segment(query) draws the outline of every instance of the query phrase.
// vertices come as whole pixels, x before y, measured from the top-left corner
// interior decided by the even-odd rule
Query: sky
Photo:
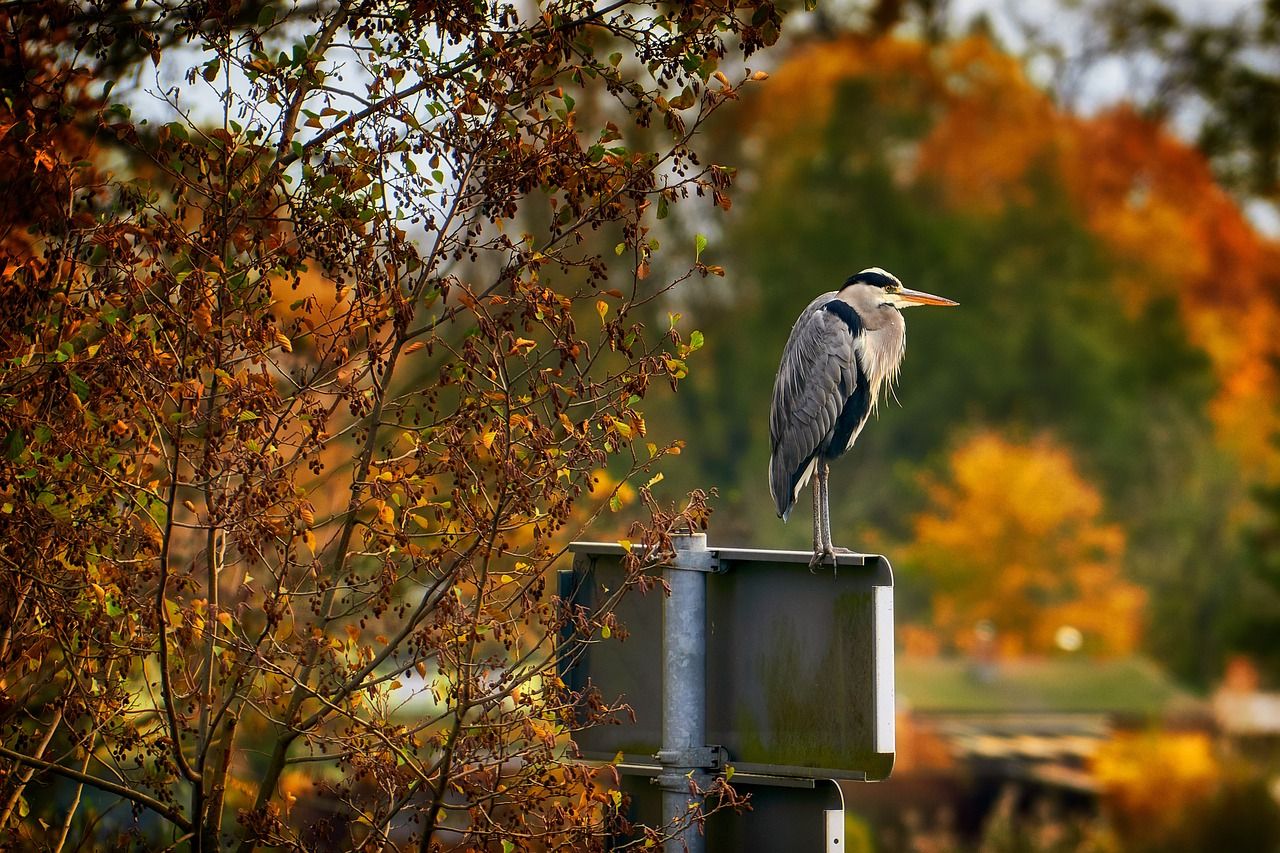
[[[953,0],[950,7],[950,19],[961,28],[981,15],[986,15],[999,39],[1014,53],[1024,53],[1028,45],[1024,35],[1027,24],[1034,27],[1042,38],[1055,43],[1068,60],[1079,60],[1091,46],[1088,42],[1088,10],[1095,3],[1064,0]],[[1132,96],[1135,92],[1141,96],[1143,70],[1117,59],[1090,63],[1089,72],[1076,82],[1071,101],[1071,107],[1087,114],[1109,107]],[[1226,24],[1241,15],[1251,15],[1261,10],[1263,0],[1163,0],[1187,21]],[[1048,64],[1033,65],[1029,71],[1038,84],[1048,86],[1051,82]],[[1077,11],[1063,11],[1069,5],[1079,6]],[[1184,133],[1188,128],[1176,128]]]

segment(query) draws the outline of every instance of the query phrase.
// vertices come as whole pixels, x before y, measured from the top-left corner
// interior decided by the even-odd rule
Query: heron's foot
[[[851,549],[832,545],[828,545],[815,550],[814,554],[809,563],[810,573],[816,573],[819,568],[829,565],[833,569],[837,568],[837,555],[857,553]]]
[[[837,565],[836,554],[841,553],[850,553],[848,549],[838,548],[829,545],[817,550],[816,550],[809,563],[811,573],[815,573],[820,568],[828,565],[834,568]]]

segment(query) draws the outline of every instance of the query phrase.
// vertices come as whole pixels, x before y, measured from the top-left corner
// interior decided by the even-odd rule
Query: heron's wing
[[[835,297],[833,293],[820,296],[800,315],[785,346],[774,390],[770,416],[771,438],[770,489],[779,515],[785,518],[811,471],[810,464],[835,425],[845,403],[854,392],[858,381],[854,332],[846,320],[821,307]]]

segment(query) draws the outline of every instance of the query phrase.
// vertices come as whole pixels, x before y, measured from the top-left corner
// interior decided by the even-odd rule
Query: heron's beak
[[[924,292],[905,288],[904,288],[896,294],[897,298],[909,304],[913,304],[943,306],[955,306],[959,303],[949,299]]]

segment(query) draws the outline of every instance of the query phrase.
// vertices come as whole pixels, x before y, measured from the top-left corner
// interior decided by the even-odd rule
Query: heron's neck
[[[885,303],[883,290],[862,284],[855,284],[842,289],[836,296],[854,308],[864,329],[858,355],[861,366],[867,376],[874,400],[895,381],[905,350],[905,325],[903,315],[897,308]]]

